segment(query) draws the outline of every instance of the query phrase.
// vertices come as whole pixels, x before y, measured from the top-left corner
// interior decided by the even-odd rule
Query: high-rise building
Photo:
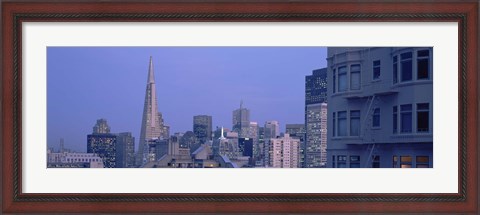
[[[269,163],[269,167],[278,168],[299,168],[299,156],[298,158],[299,150],[300,140],[296,138],[291,138],[288,133],[283,135],[285,136],[276,138],[272,138],[270,142],[270,151],[271,153]]]
[[[158,112],[159,125],[160,129],[160,138],[164,139],[168,139],[169,137],[169,126],[164,123],[164,121],[163,116],[161,112]]]
[[[241,101],[240,106],[240,108],[233,111],[233,127],[232,131],[236,132],[238,133],[240,138],[248,137],[249,128],[250,124],[250,110],[243,107],[243,101]]]
[[[266,121],[264,127],[264,159],[266,164],[268,164],[270,160],[270,157],[269,157],[271,153],[270,150],[271,150],[270,143],[272,138],[276,138],[280,135],[280,131],[279,122],[277,121]]]
[[[259,159],[261,150],[259,142],[259,127],[257,122],[250,122],[248,137],[248,138],[252,140],[253,148],[253,153],[251,157],[251,164],[255,166],[255,162]]]
[[[306,105],[311,104],[316,104],[320,103],[327,102],[327,68],[323,68],[321,69],[313,70],[312,75],[306,76],[305,79],[305,103]]]
[[[103,161],[105,168],[113,168],[117,167],[116,158],[116,148],[117,136],[108,132],[110,132],[110,128],[107,123],[106,119],[97,120],[97,124],[93,128],[93,133],[87,136],[87,153],[93,153],[99,156]]]
[[[93,134],[99,134],[110,133],[110,128],[107,123],[106,119],[101,118],[103,119],[98,119],[97,122],[93,128]]]
[[[306,141],[304,153],[304,167],[311,168],[322,168],[326,167],[327,163],[327,154],[326,150],[327,146],[327,103],[322,103],[318,104],[307,104],[306,133]]]
[[[305,135],[306,133],[305,128],[305,124],[286,124],[286,133],[290,135],[290,137],[300,139],[299,156],[299,166],[302,167],[304,166],[304,157],[305,139]]]
[[[204,115],[198,115],[193,117],[193,131],[195,135],[200,142],[200,143],[204,143],[207,141],[212,140],[212,116]]]
[[[135,156],[134,151],[135,143],[134,138],[131,133],[132,132],[122,132],[117,135],[117,147],[116,152],[117,158],[117,168],[131,168],[135,167]]]
[[[328,159],[328,167],[339,168],[379,168],[433,168],[433,84],[433,47],[337,47],[328,49],[328,83],[333,83],[328,85],[328,145],[327,149]]]
[[[164,129],[161,125],[160,119],[159,118],[158,105],[156,93],[156,89],[152,57],[150,57],[145,97],[143,113],[142,118],[141,130],[138,149],[136,159],[136,166],[141,166],[147,162],[148,158],[149,150],[148,141],[162,137]]]
[[[321,142],[322,138],[325,139],[326,136],[322,137],[322,131],[326,131],[326,124],[321,124],[321,120],[326,121],[327,114],[322,115],[323,108],[327,108],[326,104],[327,100],[327,68],[321,68],[313,71],[311,75],[305,77],[305,142],[302,146],[301,154],[301,162],[303,167],[314,168],[326,167],[326,142]]]

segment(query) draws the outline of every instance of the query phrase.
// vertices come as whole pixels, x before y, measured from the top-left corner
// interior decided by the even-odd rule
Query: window
[[[375,80],[380,78],[380,60],[375,60],[377,61],[373,61],[373,79]]]
[[[393,132],[394,134],[398,132],[398,119],[397,106],[394,106],[393,109],[393,126],[392,124],[393,128]]]
[[[346,162],[347,156],[343,155],[338,155],[337,158],[338,164],[337,162],[337,167],[340,168],[346,168]]]
[[[375,108],[373,113],[372,124],[373,127],[380,127],[380,110],[379,108]]]
[[[360,66],[359,64],[355,64],[350,67],[350,89],[353,90],[359,90],[360,88],[361,79],[360,76]]]
[[[417,52],[417,78],[418,80],[425,79],[429,79],[429,50],[422,50]]]
[[[337,92],[336,91],[336,71],[337,70],[333,69],[333,93]]]
[[[342,112],[338,112],[338,136],[346,136],[347,134],[346,130],[347,128],[347,115],[346,111],[340,111]]]
[[[402,82],[407,81],[411,81],[412,79],[412,52],[408,52],[400,55],[401,57],[401,80]]]
[[[336,162],[334,154],[332,157],[332,168],[333,168],[337,167],[335,165],[336,163],[334,162]]]
[[[412,157],[410,156],[400,156],[400,160],[401,164],[400,167],[403,168],[412,168]]]
[[[350,156],[350,168],[360,168],[360,156]]]
[[[336,136],[336,114],[337,113],[333,112],[333,127],[332,132],[333,132],[332,136]]]
[[[359,136],[360,126],[360,111],[356,110],[358,111],[350,111],[350,136]]]
[[[347,90],[347,67],[343,66],[345,67],[342,67],[338,68],[338,92],[343,92]]]
[[[429,168],[429,157],[427,156],[417,156],[416,159],[416,168]]]
[[[376,155],[372,156],[372,168],[380,168],[380,156]]]
[[[417,132],[429,132],[429,103],[420,103],[418,104],[417,105]]]
[[[395,56],[393,58],[393,82],[395,85],[398,81],[398,58],[399,57]]]
[[[406,104],[408,105],[402,105],[400,106],[401,116],[401,132],[404,133],[411,133],[412,131],[412,105],[410,104]]]

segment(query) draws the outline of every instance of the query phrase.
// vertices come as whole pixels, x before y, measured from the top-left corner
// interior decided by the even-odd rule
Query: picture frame
[[[1,104],[2,132],[2,213],[64,213],[69,212],[92,213],[135,213],[176,212],[190,213],[194,212],[215,213],[241,212],[246,213],[318,213],[322,212],[337,213],[360,212],[364,213],[387,212],[469,213],[474,214],[478,213],[478,153],[478,68],[478,19],[479,5],[478,1],[440,1],[428,2],[406,1],[398,3],[394,2],[342,2],[336,3],[323,1],[313,2],[307,1],[290,2],[286,1],[272,2],[268,1],[246,2],[200,1],[183,1],[176,3],[157,1],[139,2],[122,2],[78,1],[68,2],[46,1],[39,2],[5,1],[2,5],[2,100]],[[367,193],[331,194],[269,193],[255,194],[235,193],[197,194],[147,194],[143,193],[125,194],[79,194],[46,193],[38,194],[22,193],[22,77],[22,35],[22,22],[48,22],[223,22],[398,22],[457,22],[459,27],[458,43],[459,111],[458,115],[459,123],[458,131],[459,165],[459,192],[454,194],[383,194]]]

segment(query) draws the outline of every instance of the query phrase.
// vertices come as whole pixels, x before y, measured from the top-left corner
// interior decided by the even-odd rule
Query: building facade
[[[279,137],[280,133],[280,129],[279,122],[277,121],[271,120],[273,121],[266,121],[264,127],[263,134],[264,146],[264,163],[268,165],[270,161],[271,149],[270,143],[272,138],[276,138]]]
[[[51,150],[47,150],[47,168],[103,168],[104,164],[102,158],[96,154],[92,153],[85,153],[67,152],[61,151],[63,152],[54,152]]]
[[[296,138],[300,140],[299,155],[299,166],[302,167],[304,166],[304,156],[305,140],[305,136],[306,132],[305,128],[305,124],[286,124],[286,129],[285,133],[289,134],[291,138]]]
[[[198,115],[193,117],[193,133],[194,131],[196,138],[201,142],[199,143],[204,143],[210,140],[212,140],[212,116],[204,115]]]
[[[243,138],[248,137],[249,130],[250,124],[250,110],[246,108],[243,107],[243,100],[240,104],[240,108],[233,111],[233,118],[232,116],[233,126],[232,131],[237,132],[240,138]]]
[[[270,139],[270,150],[271,154],[270,156],[269,167],[278,168],[299,168],[299,152],[300,140],[296,138],[291,138],[287,133],[282,137],[274,138]]]
[[[158,105],[156,93],[156,89],[153,64],[152,57],[150,57],[147,82],[146,89],[142,119],[141,130],[136,159],[136,166],[141,166],[148,161],[148,151],[148,141],[159,138],[164,136],[164,129],[161,124],[160,117],[158,110]]]
[[[433,76],[432,61],[433,47],[402,47],[396,48],[378,47],[364,48],[360,47],[352,48],[328,48],[328,84],[328,122],[328,146],[327,150],[329,167],[338,168],[348,167],[353,168],[361,167],[370,168],[388,168],[433,167]]]
[[[116,161],[117,159],[117,168],[134,168],[135,166],[135,156],[134,152],[135,144],[135,139],[132,135],[131,132],[122,132],[117,134],[116,157],[117,155]]]
[[[327,145],[327,103],[321,103],[317,104],[311,104],[307,105],[306,132],[305,157],[304,167],[311,168],[322,168],[326,167],[327,163],[327,151],[326,153]]]
[[[99,119],[96,124],[93,128],[93,133],[87,136],[87,153],[95,154],[102,158],[103,162],[105,168],[113,168],[117,167],[117,159],[116,161],[117,155],[116,151],[117,141],[117,136],[108,132],[110,132],[110,128],[107,123],[105,119]]]

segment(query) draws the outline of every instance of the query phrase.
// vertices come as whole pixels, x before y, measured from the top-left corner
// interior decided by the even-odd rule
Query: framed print
[[[478,214],[478,161],[478,1],[393,2],[268,2],[181,1],[177,3],[157,1],[139,2],[102,2],[98,1],[40,2],[2,1],[2,212],[9,213],[152,213],[253,212],[276,213],[421,212]]]

